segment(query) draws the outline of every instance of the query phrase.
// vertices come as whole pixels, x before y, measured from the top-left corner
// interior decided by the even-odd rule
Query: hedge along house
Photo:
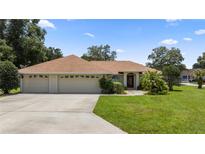
[[[99,86],[99,79],[103,77],[109,76],[113,79],[121,82],[129,89],[136,89],[139,85],[139,75],[144,72],[151,69],[140,64],[129,61],[87,61],[78,57],[74,55],[69,56],[53,60],[18,70],[21,77],[20,84],[21,92],[26,93],[101,93],[101,90]]]

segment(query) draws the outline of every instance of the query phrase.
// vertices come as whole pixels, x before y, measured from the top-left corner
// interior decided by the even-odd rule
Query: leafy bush
[[[113,82],[113,92],[117,94],[123,94],[124,92],[124,87],[121,82]]]
[[[113,90],[113,83],[111,79],[107,79],[104,77],[99,80],[100,86],[101,90],[102,88],[102,93],[105,94],[110,94],[114,93]]]
[[[6,94],[8,94],[11,89],[13,89],[18,88],[19,84],[18,75],[18,70],[12,62],[8,61],[2,61],[4,62],[0,62],[0,89]]]
[[[148,90],[149,92],[149,94],[167,94],[168,90],[168,87],[165,81],[164,81],[162,76],[161,73],[148,71],[149,72],[144,73],[140,80],[141,80],[141,85],[143,89],[144,90]]]
[[[123,94],[124,92],[124,87],[121,82],[113,82],[111,78],[106,78],[104,77],[99,80],[100,86],[101,90],[102,88],[102,93],[105,94],[114,94],[112,93]]]

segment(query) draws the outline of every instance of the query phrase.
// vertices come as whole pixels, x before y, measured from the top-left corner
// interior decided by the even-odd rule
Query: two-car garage
[[[99,81],[100,75],[41,75],[37,74],[35,75],[22,75],[21,82],[21,88],[22,92],[27,93],[100,93],[101,91],[100,87],[99,86]]]

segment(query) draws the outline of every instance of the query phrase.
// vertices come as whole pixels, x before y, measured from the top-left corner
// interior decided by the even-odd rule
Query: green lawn
[[[177,133],[181,134],[192,133],[205,133],[205,89],[197,89],[196,87],[182,86],[180,87],[174,87],[175,91],[171,92],[167,95],[163,95],[153,96],[149,95],[141,96],[101,96],[94,110],[94,113],[129,133],[144,134],[146,133],[151,134]]]

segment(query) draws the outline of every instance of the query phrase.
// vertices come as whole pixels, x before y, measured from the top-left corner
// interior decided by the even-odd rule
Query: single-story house
[[[196,81],[196,79],[195,75],[194,75],[196,70],[201,70],[199,69],[186,69],[182,71],[180,77],[181,75],[181,82],[191,82]],[[205,83],[205,76],[203,76],[203,80]]]
[[[129,89],[136,89],[139,85],[139,75],[146,71],[153,70],[147,67],[137,63],[130,61],[87,61],[78,57],[74,55],[69,56],[49,61],[39,64],[24,68],[19,70],[19,73],[21,77],[20,84],[21,92],[26,93],[100,93],[101,91],[99,84],[99,79],[105,76],[110,76],[114,80],[120,81]]]
[[[181,80],[181,82],[189,82],[193,80],[194,80],[194,69],[186,69],[182,71],[180,76]]]

